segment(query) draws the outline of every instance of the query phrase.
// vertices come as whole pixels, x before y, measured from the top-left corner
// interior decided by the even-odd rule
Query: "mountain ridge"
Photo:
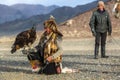
[[[22,12],[24,14],[22,15],[26,15],[24,16],[28,18],[35,15],[46,14],[50,13],[51,11],[59,7],[60,6],[54,5],[48,6],[44,6],[39,4],[33,5],[35,4],[17,4],[10,6],[11,7]],[[33,11],[32,12],[32,10],[33,10]]]
[[[4,24],[2,23],[13,21],[19,19],[25,19],[31,17],[35,15],[46,14],[50,13],[51,11],[59,7],[60,6],[54,5],[48,6],[38,5],[34,5],[30,4],[32,5],[26,4],[18,4],[10,6],[2,4],[0,4],[0,11],[1,9],[0,14],[0,24]]]
[[[14,33],[18,33],[22,31],[30,28],[30,26],[31,28],[33,24],[36,24],[37,30],[43,30],[43,22],[48,19],[50,15],[53,15],[55,17],[58,24],[75,17],[75,16],[83,14],[83,13],[88,11],[96,7],[97,5],[97,1],[94,1],[94,2],[86,4],[86,5],[77,6],[75,7],[68,7],[64,6],[64,7],[57,8],[50,13],[45,15],[41,15],[33,16],[27,19],[23,20],[18,20],[10,22],[3,24],[0,25],[2,29],[0,29],[0,31],[5,30],[7,29],[9,33],[13,34]],[[109,0],[103,0],[106,2]]]
[[[0,23],[4,23],[6,21],[14,20],[20,18],[24,17],[23,16],[22,13],[18,10],[12,8],[6,5],[0,4],[0,11],[1,9],[0,14]]]

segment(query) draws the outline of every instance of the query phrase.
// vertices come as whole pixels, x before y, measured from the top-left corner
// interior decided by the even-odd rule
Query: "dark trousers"
[[[39,74],[43,73],[47,75],[58,74],[62,73],[61,72],[60,63],[54,63],[56,62],[46,64],[42,61],[44,60],[43,57],[40,56],[38,52],[32,52],[27,55],[29,61],[39,60],[38,61],[39,63],[38,64],[34,63],[34,65],[41,68],[41,67],[45,69],[42,70],[42,69],[38,72]],[[57,70],[59,67],[60,71]]]
[[[107,35],[107,32],[103,33],[99,32],[96,33],[95,42],[95,57],[97,57],[98,56],[100,43],[101,43],[101,57],[104,57],[105,55],[105,48]]]

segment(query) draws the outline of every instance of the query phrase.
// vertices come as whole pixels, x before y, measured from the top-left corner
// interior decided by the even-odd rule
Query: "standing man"
[[[100,42],[101,44],[101,58],[107,58],[109,57],[105,55],[105,47],[106,43],[107,33],[108,31],[108,35],[111,35],[112,31],[112,28],[110,19],[109,14],[105,8],[105,5],[103,1],[99,1],[98,4],[98,9],[95,11],[93,13],[92,17],[91,17],[89,25],[90,25],[93,36],[95,36],[95,45],[94,58],[97,59],[98,59],[99,47]]]

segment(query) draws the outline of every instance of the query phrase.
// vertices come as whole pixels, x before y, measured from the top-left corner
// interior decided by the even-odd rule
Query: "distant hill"
[[[59,6],[54,5],[50,6],[46,7],[48,6],[38,5],[34,5],[30,4],[32,5],[28,4],[14,4],[16,5],[12,5],[11,7],[20,11],[20,13],[21,11],[23,15],[28,18],[29,17],[33,16],[34,15],[47,14],[51,12],[53,10],[59,7]]]
[[[35,15],[46,14],[50,13],[50,12],[59,7],[59,6],[54,5],[50,6],[46,7],[48,6],[39,5],[35,5],[23,4],[17,4],[10,6],[0,4],[0,24],[7,22],[12,21],[19,19],[25,19]]]
[[[97,5],[97,1],[94,1],[94,2],[86,4],[87,5],[81,5],[74,7],[75,8],[65,6],[63,7],[57,8],[48,14],[33,16],[27,19],[23,20],[17,20],[3,24],[0,25],[1,26],[0,29],[1,27],[0,32],[4,34],[6,34],[2,31],[5,30],[7,30],[7,32],[12,33],[10,34],[17,33],[18,33],[29,28],[34,24],[37,24],[37,30],[43,30],[43,25],[42,25],[44,21],[48,19],[50,15],[53,15],[55,17],[58,24],[70,19],[75,17],[76,16],[80,15],[96,7]],[[110,0],[104,0],[105,2]]]
[[[3,22],[14,20],[19,19],[23,17],[22,13],[18,10],[12,8],[6,5],[4,5],[0,4],[0,23],[5,23]]]

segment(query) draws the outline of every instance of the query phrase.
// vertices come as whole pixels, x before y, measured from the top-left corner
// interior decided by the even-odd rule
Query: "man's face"
[[[51,30],[50,28],[45,28],[45,30],[48,34],[52,31]]]
[[[99,10],[103,11],[104,10],[104,6],[100,4],[98,7]]]

